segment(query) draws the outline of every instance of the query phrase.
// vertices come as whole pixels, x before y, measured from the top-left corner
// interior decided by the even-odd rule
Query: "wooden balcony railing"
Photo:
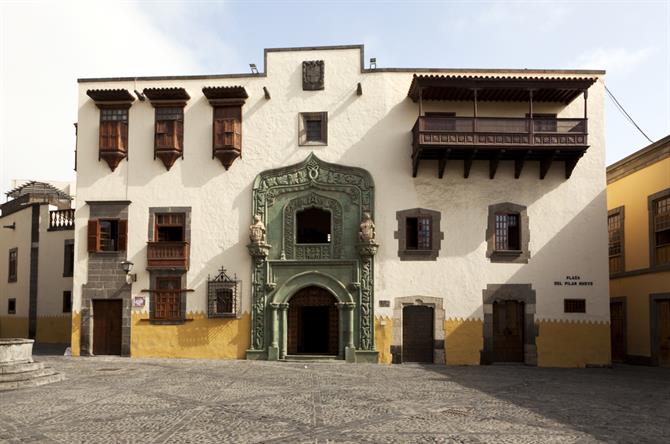
[[[74,229],[74,219],[75,209],[65,209],[63,210],[57,210],[49,212],[49,231],[72,230]]]
[[[544,174],[553,160],[566,160],[566,178],[570,175],[578,160],[588,148],[587,135],[587,119],[579,118],[556,118],[552,119],[542,118],[470,117],[419,116],[412,130],[413,136],[412,156],[414,177],[421,159],[440,161],[439,176],[442,176],[447,159],[466,160],[466,178],[473,160],[487,160],[496,162],[491,167],[491,179],[495,174],[495,169],[499,160],[514,160],[522,166],[525,160],[540,160],[545,163]],[[515,168],[515,178],[521,173],[518,164]]]
[[[147,249],[147,269],[175,268],[188,270],[189,266],[189,246],[188,242],[182,241],[166,241],[162,242],[148,242]]]

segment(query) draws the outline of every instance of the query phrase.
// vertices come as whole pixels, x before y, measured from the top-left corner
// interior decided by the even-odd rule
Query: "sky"
[[[11,179],[74,180],[75,123],[77,119],[77,78],[130,76],[247,73],[251,62],[263,69],[263,48],[355,44],[365,44],[365,60],[375,56],[379,67],[579,69],[607,69],[606,85],[651,140],[656,140],[670,134],[670,0],[642,1],[369,1],[202,1],[198,2],[124,1],[0,1],[0,192],[9,191]],[[606,98],[606,138],[608,165],[651,143],[615,107],[611,100]]]

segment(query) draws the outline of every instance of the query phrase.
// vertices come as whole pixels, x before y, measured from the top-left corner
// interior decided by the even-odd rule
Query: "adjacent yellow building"
[[[613,361],[670,366],[670,135],[607,167],[610,283],[610,298],[612,355]]]

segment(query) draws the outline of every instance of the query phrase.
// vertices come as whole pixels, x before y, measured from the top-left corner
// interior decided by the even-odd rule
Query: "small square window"
[[[327,145],[327,112],[317,112],[313,113],[301,113],[299,121],[299,145]]]
[[[434,260],[438,257],[443,235],[440,231],[440,213],[436,211],[419,208],[414,209],[398,211],[395,216],[398,221],[398,231],[395,232],[395,236],[398,241],[399,246],[398,255],[401,260]]]
[[[16,314],[16,299],[14,298],[10,298],[12,299],[8,299],[8,304],[7,313],[10,314]]]
[[[62,309],[63,313],[71,313],[72,309],[72,292],[70,291],[63,291],[62,305]]]

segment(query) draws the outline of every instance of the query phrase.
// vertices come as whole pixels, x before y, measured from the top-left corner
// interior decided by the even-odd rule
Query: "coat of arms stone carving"
[[[316,61],[303,61],[302,65],[303,83],[303,90],[324,90],[324,82],[325,66],[323,60],[318,60]]]

